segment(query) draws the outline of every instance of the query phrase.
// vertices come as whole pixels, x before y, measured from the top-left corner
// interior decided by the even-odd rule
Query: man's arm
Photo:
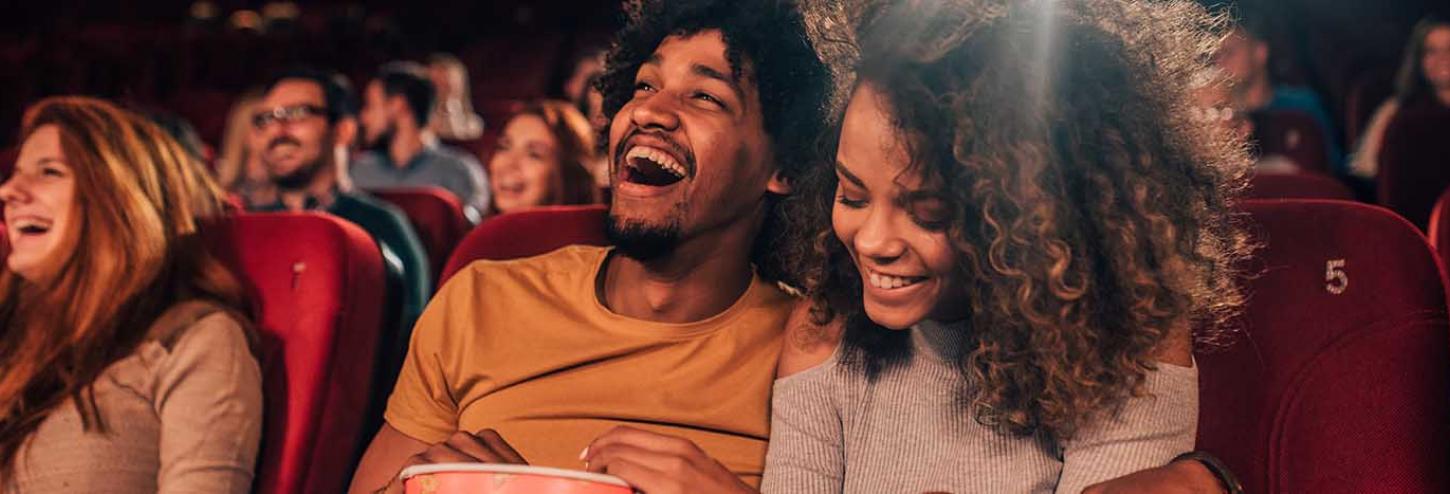
[[[443,442],[431,446],[408,436],[389,425],[385,424],[370,444],[354,476],[349,490],[349,494],[402,493],[402,483],[397,479],[404,468],[414,465],[441,463],[494,463],[527,464],[526,460],[516,451],[494,430],[486,429],[474,434],[462,431],[456,432]]]
[[[412,438],[385,423],[371,441],[353,477],[348,494],[369,494],[385,490],[401,471],[407,461],[412,457],[423,452],[430,446],[426,443]]]

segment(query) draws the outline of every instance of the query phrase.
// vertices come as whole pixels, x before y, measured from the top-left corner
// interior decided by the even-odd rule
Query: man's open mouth
[[[675,155],[662,149],[650,146],[640,145],[629,148],[622,161],[620,168],[621,179],[627,182],[648,186],[659,187],[669,186],[679,182],[688,176],[690,170]]]

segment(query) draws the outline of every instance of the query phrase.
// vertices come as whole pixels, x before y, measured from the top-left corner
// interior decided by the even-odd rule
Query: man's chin
[[[681,239],[681,228],[678,222],[665,222],[641,220],[610,214],[606,222],[606,235],[616,251],[628,257],[641,261],[648,261],[666,257],[674,251]]]

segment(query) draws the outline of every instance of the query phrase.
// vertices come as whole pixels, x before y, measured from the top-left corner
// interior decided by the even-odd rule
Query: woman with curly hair
[[[1231,276],[1248,246],[1231,219],[1227,193],[1239,184],[1248,162],[1242,144],[1226,132],[1190,118],[1187,80],[1207,64],[1216,21],[1188,1],[1055,0],[992,6],[910,1],[878,8],[860,30],[858,80],[845,111],[833,166],[820,166],[797,181],[796,231],[807,232],[792,249],[813,269],[801,274],[816,325],[791,335],[774,390],[772,432],[762,492],[1078,492],[1091,485],[1168,462],[1195,445],[1198,380],[1191,353],[1195,337],[1212,340],[1243,302]]]
[[[241,308],[245,306],[239,281],[203,247],[203,229],[224,214],[224,192],[178,144],[155,125],[107,102],[83,97],[58,97],[41,101],[27,111],[23,121],[22,144],[15,172],[0,186],[10,250],[0,271],[0,493],[64,493],[249,492],[260,439],[262,407],[261,375]]]

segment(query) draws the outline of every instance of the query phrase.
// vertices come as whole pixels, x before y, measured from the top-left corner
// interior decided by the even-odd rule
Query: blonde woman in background
[[[222,142],[222,150],[216,161],[215,170],[218,183],[228,192],[236,195],[246,204],[269,204],[277,201],[276,188],[272,184],[257,154],[250,152],[249,140],[252,136],[252,116],[255,106],[261,100],[262,94],[259,90],[249,90],[238,97],[229,112]]]

